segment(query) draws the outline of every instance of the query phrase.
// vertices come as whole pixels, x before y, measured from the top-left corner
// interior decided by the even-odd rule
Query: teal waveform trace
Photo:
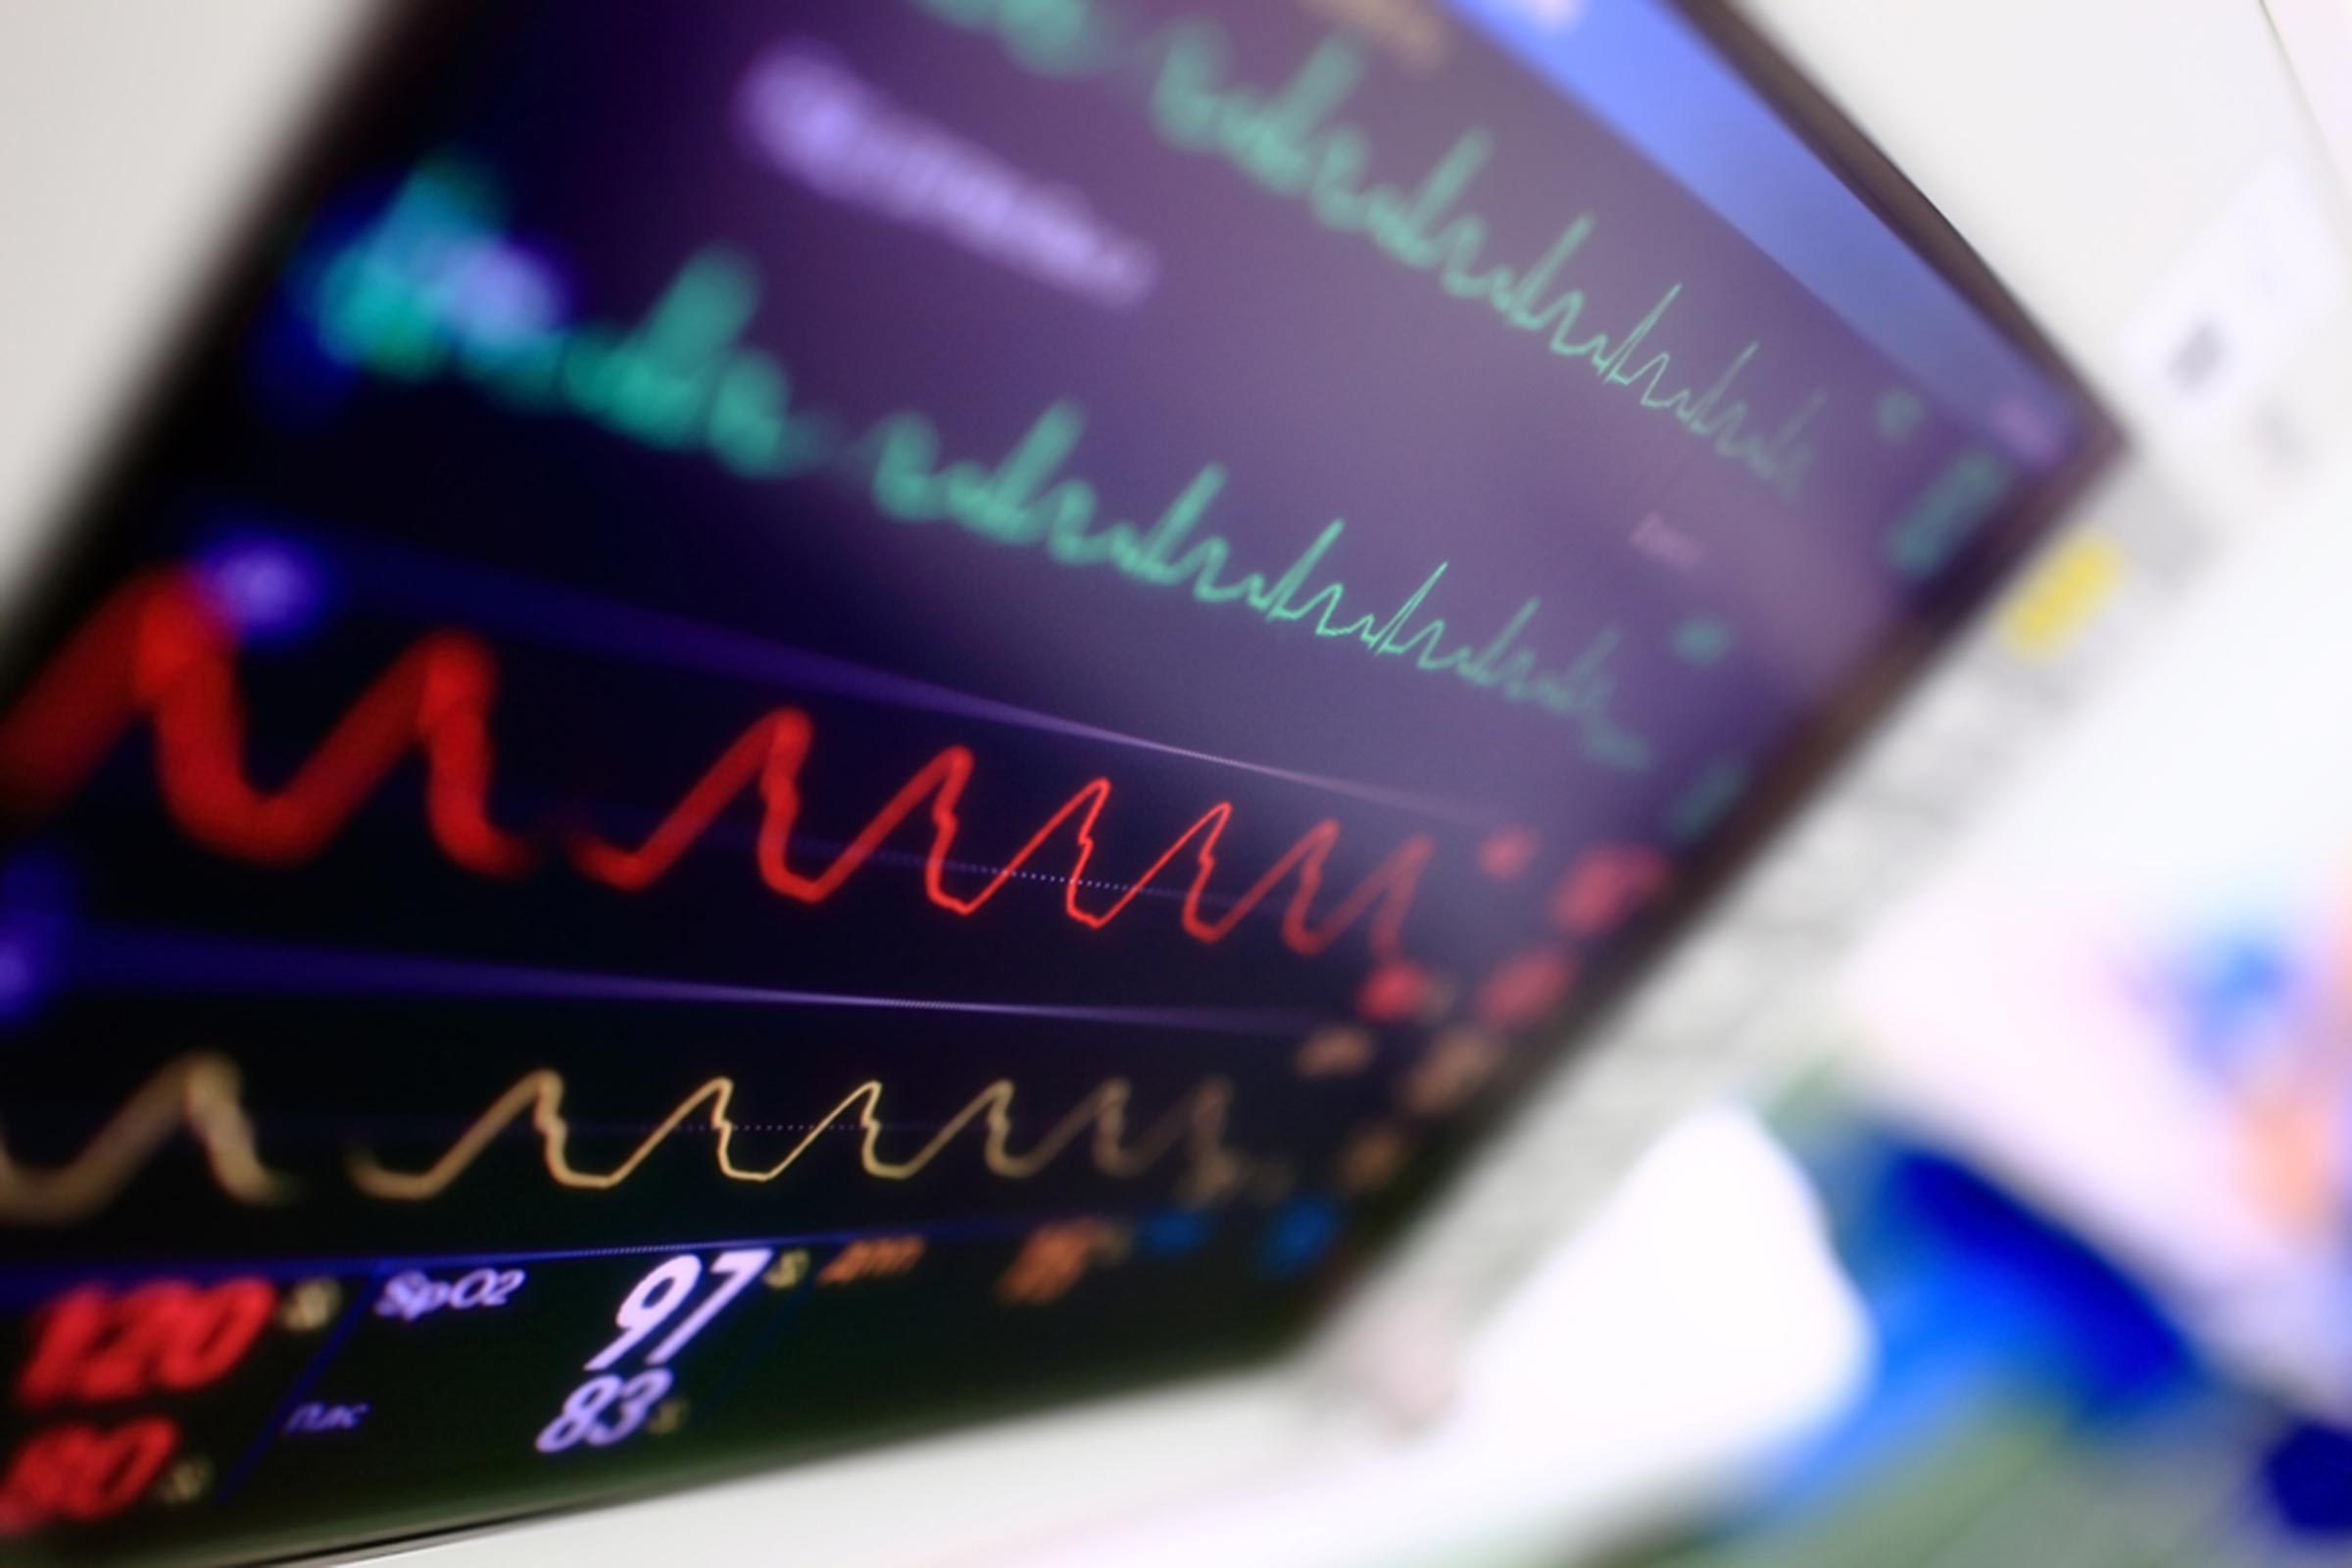
[[[1095,486],[1080,478],[1053,478],[1078,443],[1086,418],[1078,405],[1064,401],[1047,408],[1003,462],[992,468],[969,461],[941,463],[938,432],[920,414],[896,413],[877,424],[871,497],[885,515],[910,522],[945,520],[1004,546],[1041,549],[1055,564],[1072,568],[1102,567],[1148,586],[1186,591],[1197,604],[1244,606],[1269,625],[1303,624],[1316,639],[1352,642],[1376,657],[1403,658],[1420,673],[1446,674],[1515,704],[1531,704],[1579,725],[1587,758],[1612,769],[1640,772],[1650,764],[1650,745],[1619,724],[1607,710],[1616,685],[1608,667],[1623,638],[1613,626],[1600,632],[1564,667],[1540,671],[1534,651],[1515,647],[1541,609],[1541,600],[1528,599],[1492,638],[1462,642],[1442,653],[1448,623],[1435,615],[1413,624],[1450,566],[1441,562],[1390,615],[1346,612],[1348,585],[1337,579],[1309,587],[1345,533],[1346,521],[1335,518],[1278,574],[1243,570],[1224,578],[1237,550],[1224,535],[1194,536],[1196,527],[1228,480],[1221,465],[1205,466],[1147,529],[1117,519],[1096,526],[1102,510]]]
[[[1176,17],[1141,39],[1126,40],[1113,17],[1094,0],[911,0],[916,9],[945,24],[996,39],[1010,62],[1037,78],[1063,79],[1102,75],[1137,60],[1155,62],[1148,108],[1150,129],[1172,151],[1220,160],[1269,196],[1297,204],[1318,226],[1337,234],[1362,236],[1375,252],[1413,272],[1434,273],[1446,298],[1488,306],[1509,330],[1534,337],[1554,357],[1583,365],[1605,387],[1629,394],[1642,412],[1666,416],[1714,454],[1747,468],[1784,499],[1795,501],[1817,456],[1807,434],[1831,402],[1827,388],[1815,388],[1781,424],[1759,434],[1756,411],[1730,394],[1764,351],[1761,339],[1747,342],[1704,387],[1678,374],[1672,352],[1637,357],[1684,294],[1683,282],[1668,282],[1646,314],[1622,333],[1585,329],[1589,298],[1582,288],[1557,284],[1599,228],[1596,214],[1577,213],[1533,264],[1480,266],[1494,227],[1484,215],[1456,211],[1496,152],[1495,137],[1481,127],[1462,132],[1414,190],[1367,181],[1373,159],[1370,138],[1359,126],[1337,119],[1366,74],[1365,51],[1345,32],[1328,34],[1282,86],[1266,90],[1228,80],[1231,51],[1222,28],[1206,17]]]
[[[936,422],[913,409],[886,413],[854,439],[837,417],[796,406],[790,374],[774,357],[741,339],[759,305],[760,279],[748,261],[720,248],[691,256],[633,329],[596,322],[488,332],[467,322],[442,277],[452,257],[497,243],[498,206],[487,181],[454,165],[432,164],[409,179],[379,223],[329,260],[308,298],[320,343],[334,358],[410,384],[452,376],[474,382],[519,412],[568,415],[653,449],[703,453],[746,479],[787,480],[830,472],[853,476],[881,516],[904,523],[945,522],[996,545],[1036,550],[1058,568],[1106,571],[1144,587],[1180,591],[1201,606],[1242,606],[1269,625],[1303,624],[1315,641],[1336,641],[1544,712],[1576,727],[1585,758],[1607,770],[1638,774],[1652,765],[1653,746],[1611,713],[1621,631],[1604,626],[1567,662],[1546,667],[1527,640],[1543,602],[1529,598],[1492,634],[1447,644],[1447,620],[1425,612],[1451,564],[1441,561],[1390,614],[1362,612],[1345,580],[1319,577],[1346,536],[1346,520],[1333,518],[1281,571],[1233,570],[1236,547],[1227,536],[1196,531],[1228,480],[1221,464],[1205,464],[1148,527],[1102,515],[1106,509],[1092,481],[1062,473],[1086,426],[1083,409],[1070,399],[1049,405],[1000,463],[946,458]]]

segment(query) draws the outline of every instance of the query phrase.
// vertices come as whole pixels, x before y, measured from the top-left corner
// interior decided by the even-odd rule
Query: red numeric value
[[[179,1435],[175,1424],[161,1416],[142,1416],[106,1430],[80,1421],[54,1427],[35,1435],[19,1449],[0,1483],[0,1535],[22,1534],[57,1520],[88,1524],[120,1513],[147,1492],[178,1446]]]
[[[78,1288],[54,1300],[44,1311],[38,1340],[17,1382],[18,1403],[32,1408],[67,1402],[103,1402],[199,1389],[219,1379],[237,1364],[267,1325],[276,1304],[276,1290],[265,1280],[240,1277],[203,1289],[182,1281],[155,1281],[117,1295],[95,1285]]]

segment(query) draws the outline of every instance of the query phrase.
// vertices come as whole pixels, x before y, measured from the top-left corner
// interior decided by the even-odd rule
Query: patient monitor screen
[[[11,630],[0,736],[0,1556],[219,1558],[335,1546],[630,1494],[992,1411],[1280,1352],[1333,1304],[2098,466],[2108,428],[1928,210],[1744,36],[1653,0],[865,0],[674,6],[553,0],[431,10],[331,110],[150,418],[68,526]]]

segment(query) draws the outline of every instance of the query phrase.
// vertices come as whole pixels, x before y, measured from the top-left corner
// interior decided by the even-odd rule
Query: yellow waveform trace
[[[242,1103],[242,1076],[235,1062],[217,1054],[199,1053],[176,1058],[149,1077],[74,1156],[58,1166],[37,1169],[18,1162],[0,1142],[0,1222],[45,1225],[71,1224],[89,1217],[114,1200],[172,1138],[183,1130],[199,1144],[216,1183],[226,1195],[253,1205],[279,1201],[289,1196],[293,1183],[264,1166],[257,1152],[253,1125]]]
[[[1016,1088],[1008,1078],[991,1082],[907,1157],[893,1159],[881,1152],[883,1082],[872,1079],[853,1089],[772,1164],[743,1163],[735,1155],[737,1125],[729,1114],[737,1085],[731,1077],[713,1077],[690,1093],[619,1163],[599,1172],[574,1164],[568,1151],[570,1127],[563,1112],[565,1080],[551,1068],[524,1075],[495,1101],[436,1161],[418,1171],[390,1169],[366,1151],[354,1152],[348,1168],[360,1191],[382,1200],[419,1201],[437,1198],[462,1176],[502,1133],[527,1112],[549,1177],[562,1187],[604,1192],[621,1186],[681,1127],[700,1114],[717,1138],[713,1160],[728,1180],[759,1184],[773,1182],[846,1120],[859,1135],[859,1161],[868,1176],[887,1181],[910,1180],[934,1162],[976,1121],[984,1126],[980,1150],[988,1170],[1004,1180],[1030,1180],[1085,1137],[1095,1169],[1112,1180],[1142,1176],[1182,1147],[1190,1163],[1183,1189],[1189,1200],[1208,1201],[1229,1192],[1241,1181],[1244,1161],[1223,1144],[1233,1086],[1223,1078],[1205,1079],[1132,1145],[1127,1138],[1132,1086],[1123,1078],[1102,1082],[1025,1152],[1013,1150],[1012,1110]]]

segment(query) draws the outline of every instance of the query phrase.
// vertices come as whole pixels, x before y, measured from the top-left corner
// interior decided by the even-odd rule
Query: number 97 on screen
[[[549,1455],[582,1446],[601,1448],[620,1443],[643,1428],[671,1391],[675,1379],[667,1364],[758,1279],[775,1254],[772,1249],[739,1249],[720,1252],[707,1264],[695,1253],[682,1253],[665,1259],[637,1281],[619,1303],[613,1322],[620,1332],[587,1360],[583,1369],[592,1375],[565,1397],[558,1414],[539,1432],[534,1446]]]

